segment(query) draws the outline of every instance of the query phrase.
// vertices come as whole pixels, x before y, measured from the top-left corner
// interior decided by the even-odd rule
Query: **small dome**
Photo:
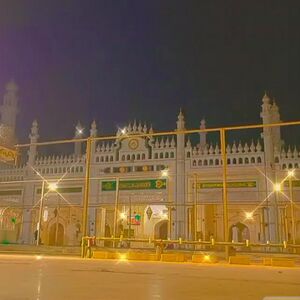
[[[262,99],[263,104],[264,103],[270,103],[270,99],[266,92],[265,93]]]

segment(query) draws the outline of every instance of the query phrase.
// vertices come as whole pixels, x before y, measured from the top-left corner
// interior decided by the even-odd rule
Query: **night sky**
[[[181,106],[184,111],[189,128],[199,127],[200,118],[205,117],[209,127],[260,122],[259,116],[261,100],[265,90],[275,97],[281,110],[282,120],[299,120],[300,112],[300,58],[299,2],[296,8],[287,1],[188,1],[136,0],[56,1],[24,1],[1,0],[0,5],[0,89],[2,98],[5,83],[13,77],[20,87],[20,104],[21,110],[18,121],[18,134],[21,141],[26,141],[33,118],[39,120],[41,140],[72,137],[76,123],[79,119],[87,130],[92,120],[96,120],[101,134],[115,133],[117,126],[122,126],[134,119],[151,122],[155,130],[175,129],[177,115]]]

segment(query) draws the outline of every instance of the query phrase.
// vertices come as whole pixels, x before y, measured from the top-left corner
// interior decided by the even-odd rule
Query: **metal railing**
[[[153,245],[153,249],[160,247],[162,251],[169,245],[177,245],[204,246],[208,246],[212,249],[219,246],[222,247],[244,247],[248,249],[253,248],[251,247],[265,249],[265,252],[271,252],[275,249],[279,250],[288,249],[297,250],[295,249],[300,249],[300,244],[291,244],[285,241],[281,243],[271,243],[268,241],[265,243],[251,243],[248,239],[243,242],[233,242],[216,241],[212,238],[211,240],[206,241],[200,240],[194,241],[181,239],[181,238],[173,240],[169,239],[164,240],[162,239],[157,239],[133,238],[113,237],[89,237],[87,236],[82,238],[81,249],[81,257],[87,257],[87,253],[91,255],[93,248],[100,248],[107,249],[103,246],[99,246],[98,242],[111,242],[111,244],[120,244],[124,242],[129,244],[134,242],[139,243],[143,243]],[[186,251],[186,248],[182,249],[179,248],[175,250],[182,250]],[[118,248],[114,248],[114,250],[123,249],[120,247]],[[144,248],[145,250],[149,250],[149,248]],[[128,249],[133,249],[129,247]]]

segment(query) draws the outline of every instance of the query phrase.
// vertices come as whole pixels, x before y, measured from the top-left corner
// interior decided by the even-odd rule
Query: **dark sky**
[[[188,127],[198,127],[200,119],[205,116],[209,127],[224,125],[254,123],[259,121],[261,99],[265,90],[275,97],[280,108],[283,120],[299,120],[300,110],[300,58],[299,2],[279,1],[211,1],[123,0],[67,1],[61,0],[25,1],[1,0],[0,5],[0,90],[3,95],[5,82],[14,77],[20,88],[20,101],[21,111],[18,122],[18,130],[21,140],[26,141],[32,119],[38,118],[42,140],[73,136],[73,127],[79,119],[87,127],[95,117],[101,133],[114,133],[117,126],[121,126],[134,118],[152,123],[156,130],[174,129],[177,115],[180,107],[185,111]]]

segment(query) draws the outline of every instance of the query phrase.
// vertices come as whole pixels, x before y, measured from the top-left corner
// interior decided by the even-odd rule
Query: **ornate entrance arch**
[[[164,239],[164,240],[168,238],[168,220],[163,220],[155,224],[154,231],[154,238],[157,239]]]
[[[230,231],[229,234],[230,240],[232,240],[236,242],[243,242],[250,239],[250,232],[248,227],[244,224],[240,222],[234,224],[230,227]]]
[[[49,245],[62,246],[63,246],[64,242],[64,226],[60,223],[54,223],[50,226],[49,231]]]

